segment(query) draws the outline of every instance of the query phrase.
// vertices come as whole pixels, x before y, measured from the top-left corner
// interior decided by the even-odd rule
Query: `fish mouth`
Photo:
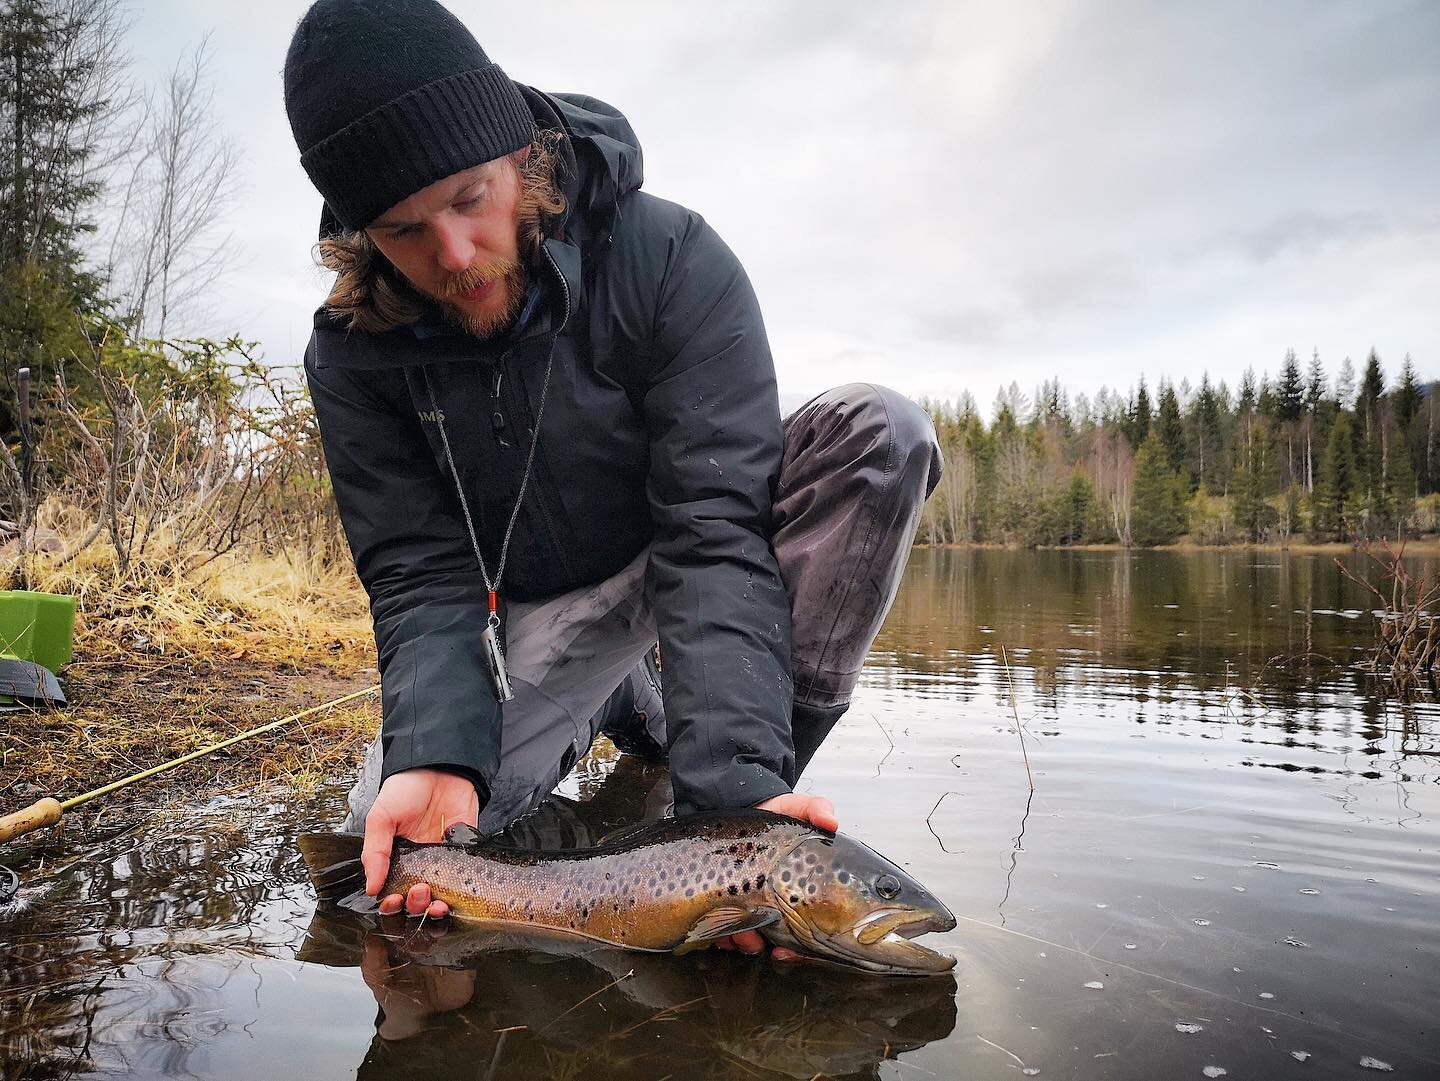
[[[953,915],[946,910],[920,910],[908,908],[892,908],[875,911],[859,921],[845,933],[827,937],[827,943],[850,963],[866,969],[901,974],[936,974],[948,972],[956,966],[956,960],[911,940],[932,931],[951,931],[957,924]]]

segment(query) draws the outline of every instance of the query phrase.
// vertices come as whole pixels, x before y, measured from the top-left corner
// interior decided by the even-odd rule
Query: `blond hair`
[[[423,313],[423,299],[377,248],[364,229],[346,231],[320,240],[316,254],[319,263],[337,275],[323,306],[348,329],[378,334],[416,322]],[[523,260],[530,261],[537,256],[549,225],[566,211],[566,200],[558,185],[557,177],[563,133],[538,129],[528,149],[509,156],[520,176],[521,190],[517,210],[519,251]]]

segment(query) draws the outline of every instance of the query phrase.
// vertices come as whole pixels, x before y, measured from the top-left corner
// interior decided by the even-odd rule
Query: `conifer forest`
[[[1203,374],[1198,385],[1161,380],[1153,392],[1143,379],[1127,393],[1070,394],[1058,380],[1046,382],[1030,398],[1014,382],[998,396],[988,425],[968,394],[956,402],[927,402],[945,453],[947,470],[921,521],[920,543],[1003,543],[1035,546],[1111,543],[1153,547],[1186,538],[1200,544],[1352,540],[1435,531],[1440,480],[1440,412],[1435,383],[1422,383],[1408,354],[1392,379],[1372,349],[1359,372],[1348,356],[1331,375],[1317,351],[1305,365],[1290,349],[1275,377],[1247,369],[1237,388]]]

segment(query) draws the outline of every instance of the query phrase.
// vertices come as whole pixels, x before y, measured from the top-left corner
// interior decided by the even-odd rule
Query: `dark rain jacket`
[[[526,601],[550,596],[611,577],[650,544],[647,586],[658,623],[664,668],[663,691],[677,810],[750,805],[787,790],[792,763],[789,600],[771,548],[772,502],[783,450],[773,366],[756,297],[737,259],[698,214],[641,191],[641,152],[630,124],[609,105],[581,96],[552,96],[522,88],[540,126],[564,129],[572,159],[562,173],[568,216],[544,246],[524,315],[510,334],[483,342],[432,318],[382,334],[348,332],[318,311],[305,363],[338,506],[361,580],[370,596],[383,685],[383,775],[421,766],[457,770],[475,781],[484,799],[498,764],[502,715],[479,652],[488,601],[434,420],[443,421],[491,573],[520,484],[549,355],[555,359],[533,472],[511,545],[501,596]]]

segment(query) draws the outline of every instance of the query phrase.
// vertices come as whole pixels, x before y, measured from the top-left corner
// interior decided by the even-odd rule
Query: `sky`
[[[1440,374],[1440,5],[1422,0],[1174,4],[1077,2],[976,3],[777,0],[486,3],[452,0],[451,6],[510,77],[545,90],[585,92],[614,104],[631,119],[645,153],[645,190],[698,210],[739,255],[761,299],[784,404],[792,406],[828,387],[855,380],[884,383],[914,397],[955,398],[969,390],[987,413],[998,389],[1015,380],[1025,392],[1054,377],[1076,393],[1209,375],[1235,385],[1245,368],[1276,371],[1287,349],[1319,354],[1332,376],[1346,355],[1359,365],[1373,346],[1392,380],[1407,352],[1424,379]],[[300,167],[283,108],[280,68],[303,1],[134,0],[129,48],[138,78],[154,83],[207,33],[217,126],[243,153],[241,183],[222,224],[235,259],[192,329],[258,339],[271,365],[297,364],[328,279],[310,258],[321,203]]]

